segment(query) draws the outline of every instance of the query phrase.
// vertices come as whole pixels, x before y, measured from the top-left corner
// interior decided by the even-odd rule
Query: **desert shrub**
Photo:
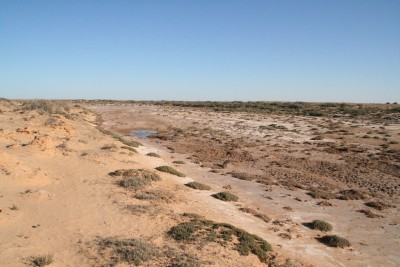
[[[336,197],[337,199],[346,200],[357,200],[364,199],[366,198],[365,194],[359,191],[352,189],[348,190],[343,190],[338,193]]]
[[[22,110],[35,110],[41,114],[56,114],[63,115],[65,118],[70,119],[72,118],[70,114],[67,113],[69,110],[67,106],[62,104],[58,102],[46,100],[35,100],[33,101],[27,101],[22,104],[20,108]]]
[[[182,216],[185,217],[193,219],[199,219],[197,220],[202,219],[204,218],[204,217],[198,214],[194,213],[183,213]]]
[[[183,254],[176,255],[174,259],[172,259],[172,262],[166,267],[198,267],[203,266],[206,262],[200,260],[192,256],[185,253]]]
[[[215,198],[224,201],[231,201],[235,202],[239,200],[238,196],[235,195],[229,192],[225,191],[223,192],[221,192],[211,195]]]
[[[147,156],[160,158],[161,156],[159,154],[152,152],[146,154]]]
[[[317,205],[322,206],[332,206],[332,203],[331,203],[327,201],[324,200],[319,202],[318,201]]]
[[[51,254],[46,254],[44,255],[32,256],[28,258],[28,263],[32,266],[38,267],[42,267],[51,264],[53,261],[53,255]]]
[[[324,138],[325,137],[318,135],[320,136],[316,136],[310,139],[311,140],[323,140]]]
[[[136,141],[130,140],[128,140],[119,135],[112,133],[112,132],[105,129],[99,126],[97,127],[96,127],[100,132],[104,134],[109,135],[115,139],[119,141],[125,145],[128,146],[134,147],[138,147],[142,145],[141,143]]]
[[[173,201],[175,197],[174,194],[169,191],[165,190],[152,190],[137,194],[135,196],[136,199],[145,200],[157,200],[169,203]]]
[[[378,214],[376,214],[370,211],[371,210],[362,209],[357,211],[364,214],[369,218],[383,218],[383,216]]]
[[[320,117],[318,116],[323,116],[324,114],[322,111],[318,110],[311,110],[307,112],[307,115],[312,116],[316,116]]]
[[[207,185],[194,181],[192,182],[190,182],[186,184],[185,185],[191,188],[201,190],[211,190],[211,187]]]
[[[158,181],[162,179],[161,178],[160,176],[150,171],[142,169],[129,169],[125,170],[123,169],[121,170],[117,170],[108,174],[111,176],[118,176],[118,177],[122,176],[124,178],[121,180],[119,180],[115,183],[121,187],[132,190],[138,190],[143,188],[147,185],[154,181]]]
[[[121,149],[125,149],[135,153],[137,153],[137,150],[132,147],[128,146],[121,146]]]
[[[135,195],[136,200],[137,199],[144,200],[151,200],[156,199],[156,196],[150,193],[146,193],[148,192],[144,193],[140,193]]]
[[[342,248],[350,246],[350,242],[346,239],[338,236],[336,235],[325,235],[319,239],[319,241],[329,246],[333,247],[337,247]]]
[[[249,253],[253,253],[259,258],[261,262],[267,262],[267,253],[272,251],[271,245],[263,239],[257,236],[235,227],[229,224],[221,223],[216,223],[212,221],[200,219],[194,219],[190,221],[181,223],[171,228],[168,234],[172,236],[175,240],[183,242],[202,242],[206,241],[211,242],[216,242],[224,246],[229,244],[233,245],[233,248],[238,251],[240,255],[249,255]],[[236,237],[238,243],[233,243],[233,237]]]
[[[172,162],[175,164],[185,164],[185,162],[181,160],[177,160]]]
[[[160,181],[161,179],[161,177],[157,174],[151,171],[143,169],[120,169],[109,173],[110,176],[112,176],[116,177],[121,176],[125,178],[134,177],[138,177],[142,178],[146,180],[153,181]]]
[[[393,206],[380,201],[372,201],[370,202],[365,203],[366,206],[379,210],[384,210],[388,208],[395,207]]]
[[[155,169],[162,172],[169,173],[173,175],[175,175],[179,177],[185,177],[185,174],[182,173],[169,166],[158,166],[160,167],[156,167]]]
[[[334,194],[321,189],[313,188],[315,189],[311,189],[307,194],[316,199],[331,199],[335,198],[335,196]]]
[[[54,117],[50,117],[45,121],[44,125],[47,126],[56,126],[60,125],[60,120],[58,118]]]
[[[128,178],[117,181],[117,185],[124,188],[134,190],[142,189],[143,188],[150,183],[150,181],[139,177],[131,177],[129,178]]]
[[[322,220],[314,220],[311,222],[305,225],[312,229],[321,231],[325,232],[330,231],[333,229],[332,225]]]
[[[102,146],[101,149],[104,150],[110,150],[114,151],[117,150],[117,146],[113,144],[106,144]]]
[[[115,139],[119,141],[125,145],[128,146],[134,147],[138,147],[143,144],[140,144],[142,143],[136,141],[130,140],[128,140],[123,137],[116,134],[113,134],[112,132],[111,136]]]
[[[254,215],[254,216],[259,218],[268,223],[269,222],[271,221],[271,217],[270,219],[267,215],[260,213],[257,211],[253,209],[247,207],[244,207],[240,208],[240,210],[246,213],[248,213]]]
[[[129,212],[135,215],[142,214],[149,212],[151,210],[151,206],[147,205],[127,205],[126,208]]]
[[[107,238],[105,239],[100,239],[98,242],[98,249],[101,255],[110,255],[109,263],[110,264],[106,266],[114,266],[120,263],[125,263],[132,264],[138,266],[146,262],[151,260],[159,255],[159,249],[153,245],[145,241],[137,239],[125,239],[121,240],[114,238]]]
[[[242,172],[229,172],[231,173],[227,173],[229,174],[233,177],[241,180],[245,180],[250,181],[254,180],[259,177],[256,175],[254,175]]]

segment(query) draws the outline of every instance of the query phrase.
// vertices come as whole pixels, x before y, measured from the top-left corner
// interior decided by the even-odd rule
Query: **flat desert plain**
[[[103,101],[13,101],[2,99],[0,105],[0,266],[400,266],[400,234],[399,200],[400,180],[400,108],[398,104],[383,105],[280,103],[214,103]]]

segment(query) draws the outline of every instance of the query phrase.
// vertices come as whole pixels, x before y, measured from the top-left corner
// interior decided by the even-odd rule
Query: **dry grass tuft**
[[[162,157],[158,154],[153,152],[148,153],[146,154],[147,156],[160,158]]]
[[[153,245],[145,241],[137,239],[126,239],[106,238],[104,239],[100,239],[97,241],[97,245],[100,255],[107,255],[107,265],[103,266],[114,266],[122,263],[126,263],[132,265],[138,266],[153,259],[154,258],[160,255],[159,249]]]
[[[247,207],[243,207],[241,208],[240,209],[240,210],[246,213],[252,214],[252,215],[261,219],[265,222],[267,222],[267,223],[271,221],[271,218],[264,214],[260,213],[257,211],[253,209]]]
[[[366,209],[362,209],[357,211],[364,214],[369,218],[384,218],[384,216],[377,214],[374,213],[369,210]]]
[[[53,261],[53,254],[42,254],[44,255],[32,256],[27,259],[28,264],[32,266],[41,267],[51,264]]]

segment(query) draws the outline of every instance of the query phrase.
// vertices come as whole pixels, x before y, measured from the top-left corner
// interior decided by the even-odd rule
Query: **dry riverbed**
[[[400,250],[398,209],[399,185],[398,156],[399,124],[336,118],[218,112],[202,109],[147,105],[87,105],[88,110],[73,102],[23,102],[0,100],[0,266],[9,266],[269,266],[399,266],[400,260],[396,253]],[[332,226],[322,225],[322,231],[314,228],[313,220],[323,220]],[[328,240],[325,235],[336,235],[350,242]]]

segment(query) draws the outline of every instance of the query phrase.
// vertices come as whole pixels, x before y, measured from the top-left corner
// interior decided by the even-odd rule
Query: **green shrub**
[[[182,173],[169,166],[158,166],[160,167],[156,167],[155,169],[162,172],[169,173],[173,175],[175,175],[179,177],[185,177],[185,174]]]
[[[207,185],[194,181],[192,182],[190,182],[186,184],[185,185],[191,188],[201,190],[211,190],[211,187]]]
[[[320,220],[314,220],[306,225],[311,229],[323,231],[325,232],[330,231],[333,229],[332,225],[324,221]]]
[[[347,240],[343,238],[336,235],[326,235],[319,239],[319,241],[329,246],[333,247],[337,247],[342,248],[350,246],[350,242]]]
[[[181,160],[177,160],[172,162],[175,164],[185,164],[185,162]]]
[[[235,202],[239,200],[239,198],[235,195],[229,192],[225,191],[226,192],[220,192],[212,195],[213,197],[223,201],[231,201]]]

